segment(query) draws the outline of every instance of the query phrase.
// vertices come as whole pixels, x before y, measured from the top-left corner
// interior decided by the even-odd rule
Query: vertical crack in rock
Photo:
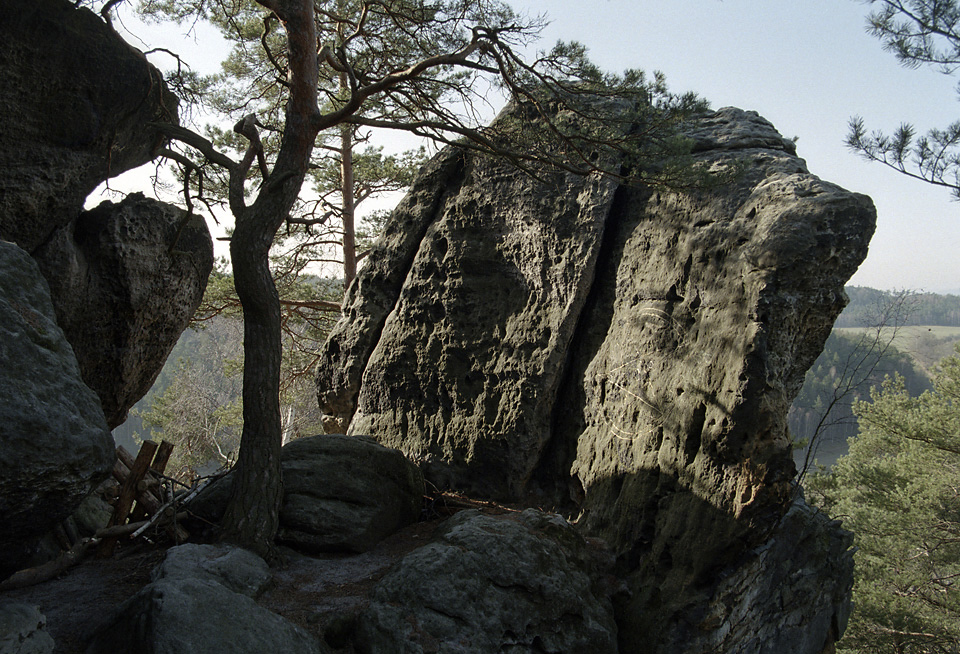
[[[453,148],[442,151],[422,168],[410,191],[393,212],[384,232],[368,256],[356,280],[346,291],[343,307],[343,318],[333,329],[322,350],[324,365],[319,366],[316,379],[319,406],[324,413],[324,427],[328,433],[346,433],[355,412],[362,376],[390,313],[394,311],[418,251],[430,226],[435,222],[437,214],[446,197],[461,187],[464,163],[463,153]]]
[[[321,401],[344,416],[355,414],[348,433],[370,435],[419,461],[429,482],[491,497],[517,499],[528,493],[583,513],[578,526],[612,545],[631,593],[617,605],[621,651],[788,651],[817,654],[841,631],[849,605],[851,570],[848,539],[837,526],[809,509],[798,496],[786,423],[787,410],[846,300],[842,287],[864,258],[876,220],[871,200],[820,180],[808,172],[793,145],[757,114],[728,107],[687,127],[699,166],[739,171],[728,185],[682,191],[629,187],[555,174],[537,185],[502,162],[465,156],[462,179],[445,195],[414,253],[404,281],[381,272],[361,273],[321,368]],[[789,572],[795,565],[812,570],[803,580]],[[389,293],[375,287],[377,277],[390,278]],[[787,561],[791,543],[804,545]]]

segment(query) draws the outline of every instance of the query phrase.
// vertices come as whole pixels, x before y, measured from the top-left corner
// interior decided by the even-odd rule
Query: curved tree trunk
[[[277,232],[286,219],[301,189],[318,130],[316,32],[312,0],[257,0],[260,4],[274,12],[283,23],[288,37],[290,94],[281,144],[274,169],[264,181],[255,202],[249,207],[235,206],[236,227],[231,240],[231,255],[236,290],[242,306],[244,323],[243,424],[241,442],[230,496],[222,524],[222,538],[238,544],[270,560],[275,558],[274,540],[279,524],[279,512],[282,495],[280,452],[282,440],[279,394],[281,351],[280,303],[269,266],[269,251]],[[238,175],[241,186],[247,170],[242,165],[231,174]]]

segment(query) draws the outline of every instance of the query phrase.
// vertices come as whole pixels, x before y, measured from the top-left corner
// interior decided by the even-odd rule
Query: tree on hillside
[[[230,246],[235,288],[244,313],[243,428],[231,494],[223,522],[223,537],[272,558],[281,497],[279,375],[281,351],[280,303],[269,265],[269,249],[298,201],[319,133],[345,126],[397,128],[465,149],[502,157],[533,174],[544,165],[576,174],[624,174],[619,162],[632,155],[637,163],[630,172],[638,180],[662,184],[684,167],[639,165],[644,161],[669,161],[690,147],[671,127],[704,107],[694,96],[669,96],[659,75],[651,81],[635,70],[620,76],[604,74],[587,61],[583,47],[560,44],[528,64],[519,54],[535,37],[542,22],[524,19],[497,0],[358,0],[355,13],[341,14],[339,2],[296,0],[258,0],[262,48],[281,87],[282,124],[269,125],[253,112],[240,119],[233,129],[248,143],[239,161],[219,151],[211,140],[191,130],[170,124],[156,126],[185,148],[165,153],[186,169],[184,196],[188,206],[212,167],[221,170],[235,224]],[[475,104],[480,84],[495,85],[523,107],[531,120],[502,121],[489,128],[479,124]],[[164,0],[188,18],[237,17],[240,3],[223,0]],[[376,116],[364,111],[387,99],[416,109],[416,117]],[[438,101],[438,90],[450,86],[464,102],[460,111]],[[339,79],[346,79],[346,89],[328,94],[320,79]],[[269,161],[260,133],[268,132],[279,144]],[[603,98],[617,98],[616,112]],[[400,51],[393,46],[398,39],[406,45]],[[616,169],[603,169],[616,160]]]
[[[869,14],[869,32],[882,41],[884,48],[894,53],[906,67],[930,65],[949,75],[954,74],[960,65],[960,7],[957,0],[865,0],[879,8]],[[932,129],[919,138],[913,124],[903,123],[891,136],[879,131],[868,132],[862,117],[854,117],[850,122],[847,145],[868,160],[880,162],[908,176],[950,189],[955,199],[960,199],[960,120],[942,129]]]
[[[889,378],[872,395],[872,401],[855,404],[860,426],[859,436],[851,440],[849,454],[841,458],[830,473],[813,476],[808,487],[814,499],[855,533],[858,548],[854,594],[855,612],[839,647],[839,652],[921,654],[958,651],[960,647],[960,410],[960,347],[955,355],[942,362],[932,390],[912,398],[899,378]]]

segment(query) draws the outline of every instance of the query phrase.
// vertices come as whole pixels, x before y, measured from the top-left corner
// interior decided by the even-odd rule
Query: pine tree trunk
[[[282,438],[279,401],[279,381],[281,354],[280,303],[268,264],[268,252],[275,231],[269,232],[267,221],[251,216],[248,220],[238,221],[231,243],[231,254],[236,290],[243,309],[244,330],[243,427],[238,458],[234,471],[231,495],[223,521],[223,538],[246,547],[268,560],[274,559],[273,541],[279,526],[279,511],[282,498],[282,481],[280,471],[280,453]]]
[[[283,23],[288,36],[290,70],[288,79],[290,91],[281,145],[274,168],[252,206],[234,210],[236,224],[231,243],[231,255],[236,290],[243,309],[244,327],[243,422],[240,448],[234,472],[231,493],[222,523],[222,538],[251,550],[269,560],[275,559],[274,540],[278,529],[282,487],[280,456],[282,437],[279,392],[281,353],[280,303],[269,266],[269,251],[275,237],[299,194],[318,132],[317,79],[318,72],[313,2],[309,0],[257,0],[275,12]],[[245,169],[232,174],[246,175]]]
[[[342,126],[341,131],[341,184],[343,240],[344,280],[344,291],[351,284],[357,273],[357,262],[355,224],[354,172],[352,155],[353,149],[353,129],[349,126]]]

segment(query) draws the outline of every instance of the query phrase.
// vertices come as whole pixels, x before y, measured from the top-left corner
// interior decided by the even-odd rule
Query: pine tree
[[[942,361],[931,390],[912,398],[899,377],[888,378],[872,395],[872,401],[855,404],[861,433],[851,441],[849,454],[841,458],[830,472],[819,474],[810,480],[809,491],[832,515],[844,520],[844,526],[855,533],[857,546],[854,598],[855,610],[839,651],[863,653],[886,652],[913,654],[960,651],[960,405],[960,347],[957,354]]]

